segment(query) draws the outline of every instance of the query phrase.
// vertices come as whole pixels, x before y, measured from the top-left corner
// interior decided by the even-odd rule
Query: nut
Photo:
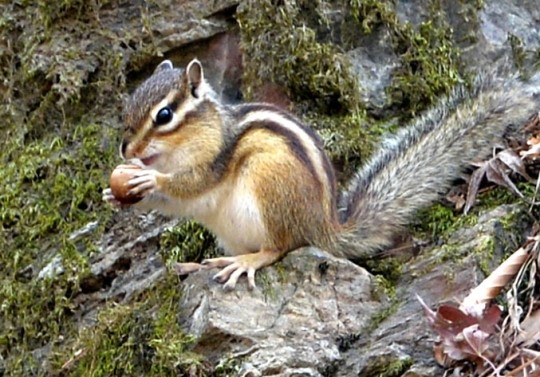
[[[128,186],[128,182],[137,172],[141,170],[140,166],[134,165],[123,165],[122,167],[118,167],[111,173],[110,180],[110,185],[111,191],[116,200],[123,204],[134,204],[143,199],[143,195],[139,194],[134,195],[129,193],[130,187]]]

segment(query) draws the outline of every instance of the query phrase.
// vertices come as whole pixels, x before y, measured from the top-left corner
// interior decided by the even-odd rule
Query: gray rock
[[[279,264],[260,271],[258,291],[248,291],[245,284],[240,284],[235,291],[229,292],[223,290],[222,286],[211,281],[213,271],[204,271],[191,275],[184,281],[185,291],[180,305],[184,329],[197,338],[194,351],[200,352],[214,361],[226,354],[242,355],[250,370],[264,375],[287,376],[321,376],[329,368],[341,361],[340,344],[341,338],[360,331],[368,325],[372,315],[383,308],[385,299],[374,296],[377,286],[371,275],[362,268],[346,260],[336,258],[313,248],[304,248],[291,253]]]
[[[389,85],[391,81],[393,70],[399,66],[399,60],[392,47],[390,37],[387,30],[380,29],[364,38],[361,46],[350,51],[347,54],[352,63],[352,69],[354,73],[358,78],[362,99],[368,106],[373,114],[379,112],[384,108],[387,103],[386,89]]]

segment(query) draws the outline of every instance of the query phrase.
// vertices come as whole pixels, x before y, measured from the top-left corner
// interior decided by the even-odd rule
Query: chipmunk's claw
[[[128,182],[128,184],[131,188],[127,194],[136,196],[144,193],[144,195],[150,194],[156,190],[157,186],[157,177],[159,173],[154,170],[142,170],[134,174],[132,178]]]
[[[270,265],[275,262],[281,257],[282,253],[271,250],[264,249],[259,252],[228,257],[215,258],[202,261],[202,264],[208,268],[221,268],[223,269],[212,278],[216,281],[224,285],[224,289],[231,290],[235,289],[238,279],[245,273],[248,281],[248,288],[252,290],[256,289],[255,278],[255,274],[258,269]]]
[[[238,280],[244,273],[247,275],[248,283],[248,288],[252,290],[256,289],[255,276],[256,268],[248,266],[244,266],[237,262],[233,262],[233,263],[223,269],[212,278],[216,281],[222,284],[225,290],[234,290],[236,286]]]

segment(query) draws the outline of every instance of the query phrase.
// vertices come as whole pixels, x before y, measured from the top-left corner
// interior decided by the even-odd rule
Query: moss
[[[1,167],[5,183],[0,189],[0,208],[1,229],[5,236],[0,268],[2,279],[0,293],[0,316],[6,325],[0,336],[0,354],[4,357],[15,354],[22,356],[29,350],[41,347],[72,330],[72,325],[65,322],[74,310],[70,298],[77,290],[79,276],[86,271],[86,256],[93,252],[97,239],[95,233],[84,239],[70,239],[69,234],[88,223],[100,219],[106,219],[110,210],[96,211],[101,205],[101,187],[105,186],[103,173],[110,164],[112,153],[99,147],[99,136],[102,131],[99,125],[80,123],[72,126],[73,130],[62,138],[50,135],[42,140],[25,145],[12,138],[7,148],[12,148],[10,159]],[[32,278],[54,257],[60,257],[62,274],[52,279],[37,280]]]
[[[506,204],[511,204],[522,201],[525,204],[530,204],[529,201],[536,196],[536,188],[534,183],[522,182],[517,182],[516,186],[523,195],[525,199],[522,199],[512,191],[504,187],[498,186],[491,187],[489,190],[486,190],[478,196],[475,205],[472,210],[473,211],[477,212],[494,208]]]
[[[245,55],[244,87],[248,98],[252,98],[255,91],[271,83],[284,88],[289,96],[297,103],[309,103],[308,107],[323,113],[335,114],[344,113],[360,109],[359,90],[357,82],[350,69],[350,62],[333,44],[318,41],[317,30],[309,26],[310,21],[305,18],[315,16],[322,24],[325,20],[320,13],[313,14],[305,9],[313,6],[309,2],[300,0],[283,2],[270,0],[257,0],[243,3],[238,8],[237,19],[240,26],[242,47]]]
[[[194,339],[183,333],[178,321],[178,313],[181,294],[178,278],[173,274],[169,274],[166,279],[160,282],[152,289],[142,294],[131,303],[120,304],[110,303],[98,313],[95,325],[82,331],[70,345],[56,348],[52,353],[52,371],[67,376],[117,376],[134,375],[157,376],[209,376],[212,369],[198,354],[189,351]]]
[[[361,26],[363,32],[368,34],[381,27],[386,28],[390,33],[394,51],[399,58],[401,65],[394,73],[392,81],[387,90],[390,98],[390,106],[402,108],[400,117],[405,118],[412,116],[427,108],[442,94],[448,93],[462,78],[459,71],[460,57],[459,50],[455,44],[452,31],[445,19],[446,14],[442,9],[442,5],[436,1],[431,1],[426,4],[429,11],[428,20],[423,22],[416,26],[406,23],[400,22],[396,14],[395,3],[391,1],[357,0],[350,3],[352,15]]]
[[[0,188],[0,230],[2,234],[2,252],[0,256],[0,318],[3,324],[0,334],[0,358],[5,360],[5,373],[12,376],[48,375],[46,361],[50,349],[75,336],[76,328],[74,297],[79,293],[79,280],[87,271],[89,258],[95,251],[112,212],[101,200],[101,191],[107,184],[107,173],[114,164],[117,148],[116,114],[120,104],[119,93],[125,91],[126,57],[122,52],[119,35],[98,25],[96,15],[99,8],[112,2],[75,0],[58,2],[14,2],[3,4],[0,18],[2,47],[0,51],[0,90],[3,142],[0,152],[0,172],[3,182]],[[70,237],[73,232],[94,223],[84,236]],[[101,30],[89,44],[86,35],[96,29]],[[53,267],[43,279],[37,276],[48,265]],[[101,106],[107,102],[106,110]]]
[[[341,352],[347,351],[353,347],[354,343],[358,341],[361,337],[368,336],[372,332],[378,328],[383,321],[392,315],[395,314],[399,307],[400,301],[397,296],[394,283],[389,281],[384,277],[379,275],[374,277],[375,280],[373,285],[372,294],[375,299],[381,301],[383,297],[390,301],[380,309],[380,310],[373,314],[365,326],[360,333],[352,334],[338,338],[338,346]]]
[[[382,322],[391,316],[396,313],[400,305],[400,301],[395,298],[391,300],[390,304],[386,306],[370,317],[369,321],[365,328],[362,330],[364,334],[365,333],[369,334],[378,328]]]
[[[408,34],[406,46],[401,42],[399,51],[402,63],[400,69],[394,74],[393,81],[388,90],[392,101],[407,109],[405,113],[413,116],[424,110],[443,94],[447,94],[461,79],[458,67],[458,61],[459,55],[458,50],[453,44],[451,37],[451,32],[449,28],[430,20],[422,23],[416,32],[409,24],[405,26],[401,32]]]
[[[160,250],[165,261],[168,266],[177,262],[199,262],[205,259],[215,257],[219,255],[213,235],[207,230],[193,221],[187,221],[169,229],[161,235],[160,242]]]
[[[379,357],[373,358],[368,361],[368,364],[362,372],[362,376],[371,377],[392,377],[399,376],[403,375],[412,364],[414,360],[410,357],[398,358],[394,356],[383,355]]]
[[[305,116],[306,122],[316,129],[324,141],[325,149],[340,175],[338,180],[345,182],[369,157],[372,153],[376,144],[382,135],[392,129],[388,124],[375,121],[369,118],[364,111],[359,111],[344,115],[339,115],[330,116],[313,113],[309,113]]]
[[[439,239],[445,239],[456,230],[466,225],[473,225],[477,223],[477,217],[473,214],[464,215],[456,212],[453,209],[441,204],[436,204],[418,212],[417,219],[411,228],[420,238]]]
[[[471,44],[477,42],[478,39],[476,33],[480,26],[479,12],[484,6],[484,0],[478,0],[472,1],[464,0],[460,0],[460,11],[458,15],[462,20],[463,24],[468,26],[467,30],[465,30],[465,33],[459,33],[459,31],[456,31],[459,37],[457,41],[458,43],[462,43]]]
[[[529,78],[535,73],[537,72],[540,66],[540,48],[533,50],[529,50],[525,49],[523,42],[519,37],[511,33],[508,33],[508,41],[512,49],[513,61],[515,65],[519,70],[521,75],[525,78]]]
[[[491,273],[493,261],[495,254],[495,242],[493,237],[486,237],[475,249],[473,252],[478,259],[478,265],[480,269],[485,276],[487,276]]]
[[[402,258],[396,257],[392,257],[390,258],[385,258],[369,259],[362,262],[363,267],[364,267],[371,273],[377,276],[383,277],[389,282],[396,283],[402,274],[403,265],[404,265]]]

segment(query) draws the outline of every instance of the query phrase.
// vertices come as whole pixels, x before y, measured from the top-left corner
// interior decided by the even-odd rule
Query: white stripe
[[[323,159],[316,145],[316,141],[297,123],[275,112],[267,110],[259,110],[248,113],[243,119],[240,124],[241,129],[250,123],[270,121],[279,125],[295,134],[300,140],[302,145],[306,150],[320,181],[326,191],[330,186],[331,182],[328,182],[328,178],[324,168]]]

